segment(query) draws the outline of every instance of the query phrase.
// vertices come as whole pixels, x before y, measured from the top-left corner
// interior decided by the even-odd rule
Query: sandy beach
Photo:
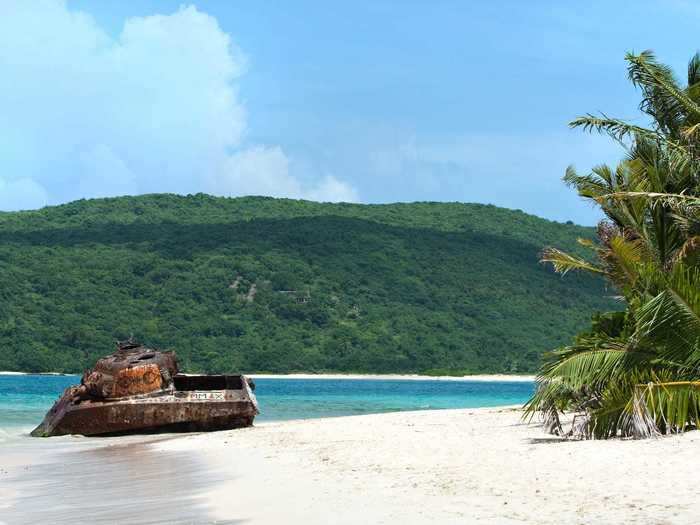
[[[700,448],[700,432],[646,441],[564,441],[544,434],[537,425],[524,424],[516,408],[408,412],[262,424],[250,429],[204,434],[94,439],[65,437],[48,440],[23,440],[24,454],[5,446],[0,451],[0,520],[6,523],[152,523],[367,524],[538,523],[689,523],[695,521],[697,459]]]

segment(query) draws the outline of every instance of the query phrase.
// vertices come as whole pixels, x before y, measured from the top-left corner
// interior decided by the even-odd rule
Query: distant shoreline
[[[0,371],[0,376],[23,376],[28,375],[51,376],[71,376],[75,375],[76,376],[81,375],[79,374],[64,373],[54,372],[34,373],[28,372],[6,371]]]
[[[535,380],[535,375],[484,374],[460,376],[433,376],[414,374],[314,374],[301,373],[297,374],[248,374],[251,378],[270,379],[335,379],[380,380],[405,380],[428,381],[473,381],[488,382],[492,381],[511,382],[531,382]]]
[[[283,374],[254,374],[245,374],[250,377],[264,379],[313,379],[334,380],[341,379],[364,380],[404,380],[427,381],[468,381],[491,382],[531,382],[535,380],[535,375],[529,375],[489,374],[484,374],[461,376],[431,376],[415,374],[315,374],[305,373]],[[33,373],[10,371],[0,371],[0,376],[40,375],[49,376],[71,376],[80,374],[67,374],[54,372],[44,373]]]

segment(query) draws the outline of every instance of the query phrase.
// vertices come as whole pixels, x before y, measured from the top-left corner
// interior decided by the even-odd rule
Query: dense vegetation
[[[176,349],[186,369],[193,371],[322,371],[458,373],[535,371],[543,350],[562,343],[587,323],[593,311],[610,306],[600,279],[583,276],[564,280],[537,261],[542,245],[555,244],[576,250],[576,237],[593,238],[593,229],[548,221],[519,212],[485,205],[424,203],[384,205],[327,204],[266,198],[217,198],[201,194],[192,196],[153,195],[81,201],[31,212],[0,213],[0,369],[35,371],[79,371],[113,348],[114,340],[132,336],[154,346]]]
[[[543,412],[551,431],[563,433],[559,417],[561,411],[576,411],[582,416],[568,434],[597,438],[620,436],[646,437],[700,427],[700,55],[695,55],[688,65],[687,84],[681,85],[667,66],[659,63],[649,51],[627,57],[629,78],[642,92],[641,110],[651,125],[647,128],[603,116],[576,119],[571,125],[607,133],[626,149],[626,158],[615,169],[601,165],[585,176],[570,169],[564,178],[580,195],[598,204],[608,218],[598,226],[598,243],[585,243],[597,256],[597,264],[554,248],[546,251],[544,258],[559,271],[581,270],[606,277],[624,299],[625,310],[598,315],[589,330],[580,334],[573,343],[550,354],[541,371],[538,391],[528,405],[529,413]]]

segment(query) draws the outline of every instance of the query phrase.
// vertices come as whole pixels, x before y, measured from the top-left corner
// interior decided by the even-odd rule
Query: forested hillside
[[[80,371],[113,348],[114,341],[131,335],[147,344],[176,350],[185,369],[192,371],[288,372],[293,371],[414,372],[440,373],[529,372],[536,369],[542,352],[569,341],[572,335],[588,325],[592,312],[611,308],[612,302],[602,283],[589,276],[559,277],[537,261],[545,244],[577,252],[576,237],[593,237],[593,229],[548,221],[519,212],[486,205],[447,203],[426,203],[379,205],[325,204],[272,198],[218,198],[205,195],[181,196],[163,194],[81,201],[31,212],[0,213],[0,369],[35,371]]]

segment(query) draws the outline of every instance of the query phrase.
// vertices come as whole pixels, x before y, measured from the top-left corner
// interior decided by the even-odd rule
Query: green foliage
[[[682,88],[666,65],[658,63],[651,52],[627,56],[629,77],[642,93],[641,109],[652,119],[652,129],[645,129],[614,119],[586,116],[572,122],[573,126],[607,133],[626,148],[627,157],[615,170],[602,165],[583,177],[570,168],[563,179],[583,197],[596,202],[609,219],[598,226],[598,244],[585,243],[597,257],[597,263],[553,248],[545,250],[543,259],[562,274],[574,269],[605,276],[625,300],[625,311],[596,316],[590,330],[577,336],[573,344],[549,353],[539,374],[537,392],[526,406],[527,414],[544,413],[548,428],[563,433],[558,414],[564,411],[578,412],[585,424],[569,431],[582,437],[605,438],[620,436],[646,437],[698,427],[700,419],[700,213],[700,135],[700,55],[692,57],[688,70],[688,85]]]
[[[381,205],[328,204],[268,198],[217,198],[201,194],[189,196],[157,195],[81,201],[31,212],[0,214],[0,369],[36,371],[80,371],[113,348],[114,341],[131,335],[151,345],[176,349],[187,371],[285,372],[302,371],[482,373],[535,371],[542,349],[561,344],[584,325],[594,310],[610,307],[600,280],[583,275],[564,280],[537,262],[540,246],[554,243],[582,255],[577,237],[593,238],[593,229],[547,221],[519,212],[484,205],[432,203]]]

